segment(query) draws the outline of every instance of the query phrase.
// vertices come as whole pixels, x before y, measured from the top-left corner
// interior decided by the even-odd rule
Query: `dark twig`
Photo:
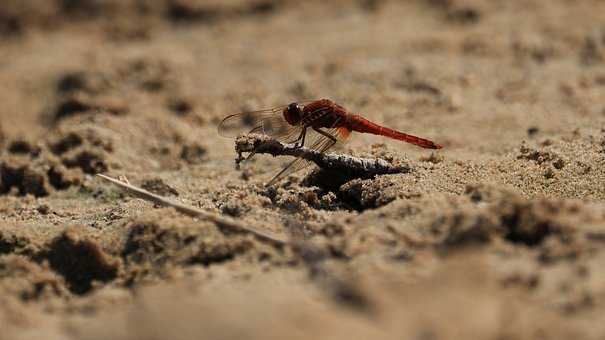
[[[224,228],[232,231],[241,232],[246,232],[254,235],[260,239],[281,245],[286,244],[287,240],[286,238],[268,231],[264,231],[251,226],[245,225],[230,218],[211,213],[178,203],[171,201],[164,197],[157,195],[138,187],[132,185],[123,181],[101,174],[96,175],[114,184],[138,197],[155,203],[162,206],[171,207],[182,213],[190,216],[208,220],[214,223],[220,228]]]
[[[370,158],[362,158],[340,154],[326,154],[304,147],[296,147],[292,145],[286,145],[265,135],[251,134],[238,137],[236,141],[236,151],[240,157],[235,161],[239,164],[244,159],[241,154],[245,152],[264,153],[274,156],[283,155],[300,157],[313,162],[320,168],[339,172],[345,175],[353,177],[369,177],[377,175],[403,173],[409,172],[409,167],[405,165],[401,166],[395,166],[382,159]]]

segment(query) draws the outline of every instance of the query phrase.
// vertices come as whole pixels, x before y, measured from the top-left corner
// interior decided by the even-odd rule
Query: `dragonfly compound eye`
[[[294,125],[299,123],[302,118],[302,111],[300,107],[297,103],[291,103],[284,111],[284,117],[289,124]]]

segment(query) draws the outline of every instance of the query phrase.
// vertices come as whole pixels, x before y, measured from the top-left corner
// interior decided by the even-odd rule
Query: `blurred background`
[[[603,113],[601,90],[573,82],[573,75],[584,76],[583,84],[601,81],[590,77],[602,66],[604,30],[601,1],[474,1],[446,0],[390,1],[383,0],[329,1],[248,0],[206,1],[185,0],[141,1],[81,0],[26,1],[6,0],[0,9],[2,109],[3,124],[6,135],[42,135],[50,123],[91,111],[140,116],[178,115],[204,127],[233,112],[269,107],[304,99],[326,97],[389,126],[440,139],[452,149],[464,144],[466,150],[500,151],[510,138],[525,138],[527,129],[541,123],[543,131],[554,131],[572,124],[586,124]],[[473,127],[473,135],[458,132]]]
[[[423,338],[602,338],[605,330],[600,324],[605,293],[602,251],[605,199],[603,155],[605,140],[605,2],[600,0],[485,0],[1,0],[0,5],[0,318],[3,329],[0,339],[72,338],[76,339],[309,338]],[[380,124],[442,143],[445,149],[435,153],[370,135],[356,135],[338,151],[408,164],[410,173],[333,183],[300,173],[269,190],[262,186],[289,158],[256,157],[241,170],[234,169],[233,141],[217,136],[216,126],[227,114],[274,107],[297,100],[328,98]],[[100,172],[126,177],[134,184],[198,208],[231,217],[285,235],[304,235],[302,245],[278,247],[136,200],[93,177]]]

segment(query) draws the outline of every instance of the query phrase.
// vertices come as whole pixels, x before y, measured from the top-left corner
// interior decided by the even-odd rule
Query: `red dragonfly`
[[[235,137],[244,132],[264,134],[282,142],[291,144],[295,143],[297,147],[305,146],[305,141],[310,139],[309,148],[323,153],[338,142],[344,142],[349,136],[352,131],[367,133],[383,136],[413,144],[427,149],[439,149],[443,147],[429,140],[404,133],[376,124],[359,115],[350,113],[343,107],[328,99],[322,99],[313,101],[301,102],[258,111],[237,113],[224,118],[218,127],[219,134],[226,137]],[[280,179],[285,177],[310,165],[310,162],[302,158],[298,158],[290,163],[269,181],[266,185],[271,186]]]

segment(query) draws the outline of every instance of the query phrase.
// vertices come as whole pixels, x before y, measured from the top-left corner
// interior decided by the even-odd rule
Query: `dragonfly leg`
[[[325,148],[326,150],[333,146],[337,141],[337,139],[329,133],[322,130],[323,129],[313,127],[314,130],[319,133],[330,139],[330,145]]]
[[[299,138],[296,140],[300,142],[295,145],[295,148],[300,148],[304,146],[305,139],[306,135],[306,131],[307,127],[303,127],[303,128],[299,137]]]
[[[337,141],[337,139],[329,133],[324,131],[319,128],[313,128],[315,131],[325,136],[330,139],[333,143],[336,143]]]

